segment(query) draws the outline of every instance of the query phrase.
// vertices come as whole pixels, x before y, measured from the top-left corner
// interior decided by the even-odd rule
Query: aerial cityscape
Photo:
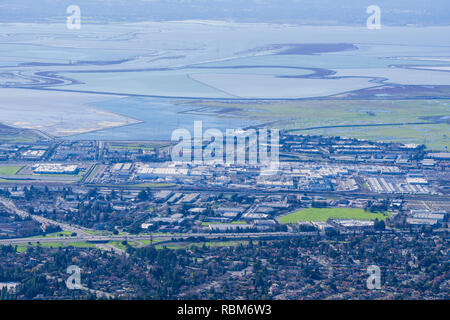
[[[336,7],[333,1],[286,1],[282,7],[277,1],[157,1],[58,1],[4,0],[0,16],[0,300],[414,300],[449,300],[450,288],[448,221],[450,200],[450,4],[443,0],[429,8],[421,1],[382,1],[357,4],[344,0]]]

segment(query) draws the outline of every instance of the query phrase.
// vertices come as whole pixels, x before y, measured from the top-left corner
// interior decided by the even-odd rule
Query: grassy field
[[[112,234],[112,232],[100,230],[83,229],[84,232],[88,234],[96,235],[100,235],[100,236],[104,235],[108,235]]]
[[[69,237],[73,234],[72,233],[71,231],[62,231],[60,232],[51,233],[44,235],[37,235],[39,236],[29,237],[32,238],[40,238],[45,237],[49,238],[62,237]]]
[[[24,166],[0,166],[0,183],[28,183],[33,180],[39,182],[39,181],[43,182],[45,178],[39,178],[42,177],[62,177],[67,178],[67,183],[73,183],[82,178],[85,172],[81,172],[77,174],[33,174],[33,177],[31,178],[28,176],[24,176],[18,173]]]
[[[178,244],[156,245],[155,248],[158,249],[163,249],[165,248],[175,250],[180,249],[184,249],[195,246],[198,247],[206,246],[209,247],[226,247],[237,246],[241,244],[246,246],[249,242],[246,240],[234,240],[232,241],[214,241],[195,243],[182,243]]]
[[[237,246],[241,244],[244,245],[248,245],[249,241],[243,240],[245,241],[241,241],[235,240],[237,241],[222,241],[214,242],[214,241],[203,243],[199,245],[203,246],[204,243],[208,248],[209,247],[222,247]]]
[[[264,101],[246,102],[196,101],[196,106],[200,105],[208,107],[234,108],[233,114],[265,122],[281,120],[271,126],[283,129],[305,129],[313,127],[374,124],[430,122],[429,117],[450,116],[450,100],[317,100],[309,99],[307,100]],[[443,122],[438,124],[395,126],[390,127],[384,126],[375,127],[331,128],[303,130],[297,132],[310,135],[318,134],[332,136],[342,136],[365,139],[409,143],[426,144],[427,148],[432,149],[443,150],[450,145],[448,134],[449,130],[449,124]],[[186,105],[192,104],[192,102],[180,102]]]
[[[7,130],[7,132],[1,130],[1,127],[0,130],[0,142],[7,143],[33,143],[38,141],[42,138],[40,136],[34,133],[30,130],[23,130],[17,129]]]
[[[334,219],[342,219],[365,220],[376,220],[374,219],[382,220],[386,219],[390,214],[377,213],[367,212],[362,209],[342,208],[309,208],[302,210],[298,211],[279,218],[280,223],[284,224],[295,223],[299,221],[326,221],[331,218]]]
[[[23,166],[0,166],[0,175],[7,176],[12,176],[16,175],[19,170],[23,168]]]
[[[150,245],[150,240],[139,240],[138,242],[145,246]],[[165,240],[155,239],[153,240],[152,241],[153,244],[164,241]]]
[[[224,247],[237,246],[241,244],[246,245],[250,242],[246,240],[218,241],[212,241],[196,243],[173,243],[165,245],[155,245],[156,243],[164,241],[163,240],[155,239],[153,242],[155,248],[160,250],[165,248],[174,250],[181,249],[185,249],[194,246],[200,247],[204,246],[211,247]],[[29,247],[56,248],[68,247],[70,246],[78,248],[96,248],[95,244],[85,241],[74,242],[64,243],[56,242],[54,243],[50,242],[30,243],[32,244],[21,245],[16,247],[16,251],[19,253],[25,252]],[[150,240],[140,240],[136,242],[134,241],[128,241],[127,244],[131,246],[136,248],[150,245]],[[109,241],[107,244],[111,245],[117,248],[126,251],[128,247],[122,243],[122,241]]]
[[[0,178],[0,183],[29,183],[30,181],[31,180],[26,180],[10,179],[6,179]]]
[[[95,244],[84,241],[77,241],[79,242],[73,241],[75,242],[66,243],[54,242],[56,243],[48,242],[32,243],[30,244],[18,246],[17,247],[16,251],[20,253],[26,251],[28,247],[33,247],[54,248],[68,247],[85,248],[94,248]]]
[[[299,131],[299,133],[314,135],[341,136],[356,138],[361,139],[391,142],[425,144],[429,150],[445,150],[445,147],[450,148],[450,140],[448,134],[450,130],[450,125],[446,124],[428,124],[426,125],[412,125],[390,126],[368,127],[340,128],[335,128],[319,129]]]
[[[127,250],[127,246],[123,244],[122,245],[122,241],[109,241],[108,244],[117,248],[125,251]],[[133,241],[127,241],[128,246],[137,247],[138,245],[139,244]]]

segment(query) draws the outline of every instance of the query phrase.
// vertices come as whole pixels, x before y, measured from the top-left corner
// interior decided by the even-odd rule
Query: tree
[[[379,221],[378,220],[377,218],[374,223],[374,229],[378,231],[382,231],[385,230],[385,222],[383,220]]]
[[[141,190],[137,197],[137,199],[140,201],[147,201],[149,198],[149,196],[146,190]]]

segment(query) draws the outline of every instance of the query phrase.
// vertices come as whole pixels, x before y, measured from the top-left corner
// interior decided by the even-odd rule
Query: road
[[[59,226],[63,230],[75,233],[79,236],[88,236],[89,234],[85,229],[67,224],[48,219],[43,217],[31,214],[27,212],[16,207],[16,205],[10,200],[4,197],[0,197],[0,202],[6,209],[10,213],[18,215],[22,218],[26,218],[30,217],[37,222],[44,224],[51,224]]]
[[[136,241],[149,240],[151,235],[122,235],[100,236],[89,234],[88,235],[69,237],[70,236],[58,237],[42,237],[24,238],[4,239],[0,239],[0,245],[16,245],[41,242],[50,243],[66,243],[83,241],[98,242],[121,241]],[[280,232],[262,232],[260,233],[208,233],[186,234],[181,234],[177,235],[173,234],[155,234],[151,236],[153,240],[169,241],[176,240],[186,240],[193,237],[203,237],[208,240],[219,239],[246,239],[251,238],[253,239],[274,237],[278,238],[283,237],[315,235],[318,233],[316,232],[302,233]]]
[[[210,186],[204,187],[183,185],[181,186],[171,186],[154,188],[154,190],[168,190],[176,192],[204,192],[217,194],[224,193],[242,193],[247,194],[250,192],[255,195],[292,194],[296,194],[313,196],[332,197],[343,197],[383,199],[390,198],[398,198],[406,200],[431,201],[448,201],[448,195],[444,194],[410,194],[388,193],[378,193],[366,191],[313,191],[297,189],[271,189],[249,188],[239,188],[221,187],[221,188]],[[91,177],[87,178],[84,183],[82,182],[73,183],[72,185],[82,185],[85,187],[99,188],[103,187],[113,189],[142,190],[143,187],[130,184],[130,185],[119,184],[117,185],[103,185],[95,183],[89,184],[102,175],[102,171],[107,167],[104,165],[98,165],[95,172],[91,173]],[[23,181],[21,185],[31,185],[35,183],[40,183],[45,182],[47,186],[60,186],[67,183],[51,181],[28,181],[30,182]],[[2,186],[15,186],[18,184],[14,182],[9,183],[3,182]]]
[[[175,240],[186,240],[193,237],[202,237],[209,240],[214,239],[232,239],[253,238],[284,237],[296,235],[303,235],[298,233],[284,232],[265,232],[257,233],[253,232],[247,233],[212,233],[162,234],[142,235],[117,235],[101,236],[93,234],[82,228],[64,223],[59,222],[29,213],[16,207],[12,201],[4,197],[0,197],[0,202],[6,209],[10,213],[15,214],[23,218],[31,217],[34,220],[42,224],[51,224],[59,226],[63,230],[71,232],[76,234],[76,236],[50,237],[17,238],[11,239],[0,239],[0,245],[22,245],[32,243],[60,243],[83,242],[87,241],[92,242],[97,242],[96,246],[102,249],[110,251],[111,249],[120,255],[126,253],[120,249],[106,243],[110,241],[136,241],[149,240],[151,236],[153,240],[168,241]],[[313,234],[317,233],[305,233],[304,235]]]

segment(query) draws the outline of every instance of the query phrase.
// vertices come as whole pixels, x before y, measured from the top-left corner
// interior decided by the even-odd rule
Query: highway
[[[5,239],[0,239],[0,245],[20,245],[32,243],[61,243],[82,242],[87,241],[97,243],[104,249],[113,249],[118,253],[123,253],[123,250],[112,248],[104,243],[111,241],[139,241],[152,239],[160,241],[185,240],[195,237],[205,238],[209,240],[220,239],[246,239],[269,238],[308,235],[317,234],[313,233],[269,232],[230,233],[196,233],[174,234],[160,234],[160,233],[144,235],[113,235],[103,236],[92,234],[92,230],[83,229],[83,228],[56,221],[32,214],[20,209],[10,200],[0,196],[0,202],[6,209],[10,213],[15,214],[23,218],[31,217],[34,220],[42,224],[51,224],[59,226],[63,230],[71,232],[76,234],[76,236],[48,237],[17,238]]]
[[[280,232],[264,232],[258,233],[252,232],[254,233],[208,233],[186,234],[181,234],[177,235],[173,234],[134,235],[114,235],[108,236],[88,235],[69,237],[71,236],[55,237],[44,237],[22,238],[0,239],[0,245],[18,245],[32,243],[66,243],[82,241],[97,242],[120,241],[139,241],[152,239],[161,241],[184,240],[195,238],[204,238],[208,240],[239,239],[276,238],[298,236],[316,235],[318,232],[302,233]]]
[[[79,236],[87,236],[90,234],[86,230],[79,227],[74,226],[64,223],[59,222],[42,217],[41,216],[33,215],[27,212],[16,207],[16,205],[10,200],[4,197],[0,197],[0,202],[6,209],[10,213],[18,215],[22,218],[26,218],[30,217],[34,220],[42,224],[51,224],[59,226],[61,229],[75,233]]]
[[[441,201],[448,201],[448,195],[429,194],[394,194],[367,192],[355,191],[357,192],[347,191],[313,191],[293,189],[278,189],[274,190],[253,188],[249,189],[225,188],[203,187],[198,187],[182,186],[177,188],[171,187],[162,187],[157,190],[171,190],[180,192],[192,192],[223,193],[244,193],[248,194],[251,190],[252,195],[294,194],[296,194],[311,196],[334,197],[351,197],[383,199],[392,198],[401,198],[407,200]]]

